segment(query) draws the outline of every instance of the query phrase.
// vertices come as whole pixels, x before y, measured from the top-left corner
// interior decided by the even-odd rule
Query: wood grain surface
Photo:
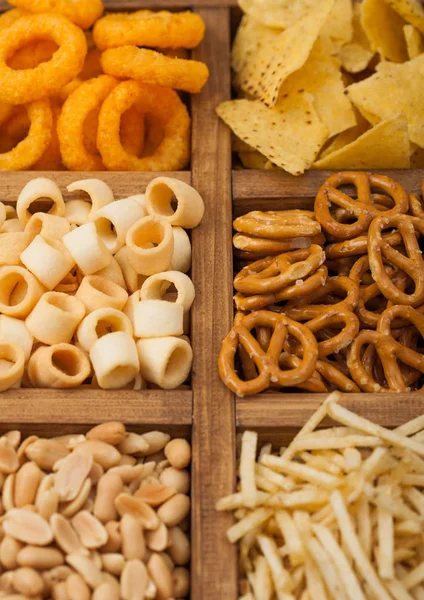
[[[215,7],[219,6],[224,7],[237,6],[237,0],[103,0],[106,10],[117,11],[138,10],[144,8],[158,9],[159,8],[192,8],[193,6],[206,7]],[[4,0],[0,0],[0,11],[7,10],[14,7]]]
[[[215,106],[230,97],[229,46],[229,10],[222,8],[198,10],[206,24],[206,40],[193,54],[193,58],[207,63],[212,74],[203,93],[193,97],[192,106],[193,129],[192,166],[192,183],[204,199],[207,209],[201,225],[193,231],[193,276],[197,291],[197,297],[194,305],[192,334],[194,357],[192,383],[194,402],[192,444],[195,449],[192,466],[193,481],[192,488],[192,598],[198,600],[237,599],[236,552],[225,539],[225,532],[231,522],[231,516],[219,514],[215,511],[216,501],[222,496],[232,492],[235,482],[235,420],[233,395],[224,387],[219,378],[216,362],[222,340],[230,326],[232,318],[231,179],[230,163],[231,159],[229,130],[215,117]]]

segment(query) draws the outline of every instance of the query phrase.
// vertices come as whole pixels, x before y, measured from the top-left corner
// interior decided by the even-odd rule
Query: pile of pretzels
[[[424,205],[419,195],[409,194],[399,183],[383,175],[363,172],[342,172],[331,175],[320,188],[315,199],[314,210],[254,211],[234,220],[234,253],[242,268],[234,278],[236,315],[233,328],[223,342],[219,360],[220,375],[225,384],[239,396],[252,395],[269,389],[296,388],[302,391],[325,392],[336,389],[345,392],[405,392],[421,389],[424,370],[424,276],[424,261],[420,244],[424,234]]]

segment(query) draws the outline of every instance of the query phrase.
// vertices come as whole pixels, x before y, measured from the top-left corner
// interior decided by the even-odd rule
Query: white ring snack
[[[35,277],[23,267],[15,266],[5,266],[0,269],[0,313],[17,318],[25,318],[32,310],[45,291],[45,289]]]
[[[7,344],[23,353],[23,371],[9,379],[14,361],[0,355],[0,382],[4,382],[1,392],[11,388],[56,388],[117,389],[139,391],[146,389],[174,389],[184,384],[188,387],[193,356],[190,340],[190,310],[195,297],[195,289],[189,275],[192,257],[190,237],[184,227],[196,227],[204,211],[203,201],[194,189],[176,179],[157,177],[143,194],[143,188],[130,196],[115,201],[112,188],[100,179],[88,178],[67,185],[65,200],[59,187],[51,178],[39,177],[29,182],[23,187],[14,207],[11,200],[0,202],[0,344]],[[146,537],[146,547],[153,552],[163,552],[166,535],[163,528]],[[65,516],[71,517],[89,501],[89,490],[84,489],[68,509]],[[111,599],[107,581],[94,595]],[[154,597],[154,585],[152,580],[146,595]],[[28,595],[18,582],[17,594]],[[57,588],[53,595],[59,597],[64,594]],[[80,520],[85,528],[92,522]],[[0,562],[2,562],[2,543],[0,543]],[[181,581],[188,578],[183,572]]]
[[[95,225],[98,233],[109,250],[114,254],[125,245],[126,234],[133,224],[145,216],[145,209],[135,200],[130,198],[116,201],[103,207],[91,215],[90,219]]]
[[[21,261],[28,270],[35,275],[40,282],[49,290],[53,290],[69,272],[75,264],[75,262],[62,242],[51,238],[45,238],[38,234],[31,243],[20,255]]]
[[[4,341],[0,341],[0,359],[9,363],[8,369],[1,369],[0,378],[0,392],[11,388],[23,377],[25,362],[25,353],[21,346],[15,343]]]
[[[23,349],[26,363],[29,360],[33,345],[34,340],[24,321],[2,314],[0,317],[0,341],[6,341],[18,345]]]
[[[174,178],[164,177],[157,177],[150,182],[146,189],[145,193],[147,210],[149,214],[158,216],[166,220],[173,226],[179,226],[190,229],[196,227],[200,222],[204,213],[204,203],[200,195],[194,188],[187,184]],[[173,200],[177,202],[177,207],[174,212],[172,205]]]
[[[174,250],[169,269],[175,271],[180,271],[186,274],[190,269],[192,256],[191,243],[187,232],[181,227],[173,227]]]
[[[139,360],[136,346],[134,340],[130,334],[119,330],[118,332],[110,333],[100,338],[95,342],[90,351],[90,358],[99,386],[104,389],[119,389],[123,387],[134,379],[140,370]]]
[[[174,241],[172,228],[167,222],[160,218],[155,216],[147,216],[134,224],[129,230],[126,237],[126,242],[129,262],[136,272],[146,276],[165,270],[170,266],[174,250]]]
[[[108,204],[114,202],[114,196],[112,191],[106,183],[98,179],[93,178],[91,179],[86,179],[73,182],[66,187],[68,192],[82,191],[87,193],[90,198],[90,202],[85,201],[89,206],[88,218],[97,211]]]
[[[85,306],[78,298],[61,292],[47,292],[40,299],[26,320],[25,323],[32,336],[37,340],[46,344],[50,345],[70,342],[78,326],[84,317],[85,313]]]
[[[107,267],[111,262],[113,257],[97,233],[94,223],[86,223],[70,232],[65,235],[62,240],[75,262],[84,275],[90,275]]]
[[[164,300],[145,300],[137,303],[134,309],[134,333],[137,338],[150,338],[155,337],[178,336],[183,334],[183,319],[184,311],[182,305],[172,302],[168,302]]]
[[[87,313],[89,313],[100,308],[105,308],[110,307],[122,310],[126,303],[128,298],[127,292],[117,284],[96,275],[84,276],[76,295],[76,297],[82,301],[86,307]]]
[[[28,222],[31,216],[29,209],[32,203],[42,198],[48,198],[54,203],[47,213],[59,216],[64,216],[65,212],[65,205],[62,194],[57,184],[47,178],[36,178],[27,183],[22,190],[17,200],[16,209],[18,218],[25,224]]]
[[[90,362],[85,353],[74,345],[63,343],[50,346],[40,346],[32,355],[28,364],[28,375],[32,386],[42,388],[46,387],[57,388],[70,388],[80,386],[91,373]]]
[[[133,335],[133,328],[129,318],[121,311],[111,307],[94,310],[81,321],[76,333],[76,338],[82,348],[88,353],[96,341],[101,337],[109,333],[120,331],[124,332],[131,336]]]
[[[177,293],[176,302],[182,305],[185,313],[189,311],[193,303],[195,296],[195,290],[194,285],[190,278],[185,274],[177,271],[168,271],[163,273],[158,273],[148,278],[142,285],[140,294],[141,300],[162,299],[169,286],[174,285]]]
[[[66,218],[53,215],[46,213],[39,212],[32,215],[25,227],[25,232],[33,235],[34,237],[39,234],[45,237],[49,237],[61,240],[70,230],[70,223]]]
[[[191,346],[186,340],[175,337],[164,337],[160,338],[139,339],[137,343],[141,374],[148,382],[156,384],[164,389],[174,389],[183,383],[187,378],[190,373],[193,355]]]
[[[33,239],[33,237],[30,233],[24,232],[7,232],[3,233],[0,233],[0,266],[7,265],[22,265],[20,257],[22,252],[26,249]]]

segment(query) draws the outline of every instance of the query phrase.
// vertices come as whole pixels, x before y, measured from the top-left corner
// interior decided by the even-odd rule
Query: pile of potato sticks
[[[271,444],[264,445],[257,456],[258,435],[247,430],[242,437],[239,467],[239,492],[218,501],[217,510],[233,511],[237,521],[227,532],[229,542],[239,543],[240,584],[240,600],[424,600],[424,414],[392,431],[375,424],[339,405],[340,392],[333,392],[312,416],[287,448],[281,448],[279,455],[272,452]],[[331,417],[338,425],[325,429],[316,429],[326,416]]]

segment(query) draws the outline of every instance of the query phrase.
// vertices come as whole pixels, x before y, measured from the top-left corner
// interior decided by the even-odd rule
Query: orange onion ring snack
[[[88,29],[94,24],[96,20],[100,18],[104,10],[102,0],[11,0],[10,4],[19,8],[35,13],[59,13],[83,29]]]
[[[131,13],[120,13],[108,15],[97,22],[94,28],[93,35],[96,45],[101,49],[111,48],[126,45],[144,46],[162,48],[194,48],[202,41],[205,29],[204,22],[200,16],[188,11],[180,13],[172,13],[167,11],[153,12],[146,9]]]
[[[104,170],[104,166],[100,157],[91,153],[84,145],[84,124],[90,112],[99,107],[106,99],[117,83],[115,79],[107,75],[103,75],[95,79],[89,80],[80,85],[68,98],[64,104],[58,122],[58,133],[61,152],[64,164],[71,170],[89,171]]]
[[[192,93],[198,93],[208,80],[209,70],[205,64],[197,61],[168,57],[158,52],[134,46],[125,46],[109,49],[104,52],[101,59],[104,72],[120,79],[135,79],[147,84],[159,85]]]
[[[97,145],[105,165],[110,170],[159,171],[167,171],[183,169],[187,165],[189,158],[190,134],[190,118],[186,108],[176,93],[172,90],[131,81],[121,83],[114,88],[104,102],[100,111],[97,139]],[[164,122],[164,138],[154,152],[149,156],[140,158],[125,151],[120,138],[120,126],[122,114],[134,105],[142,112],[151,114]]]
[[[7,29],[3,30],[0,40],[0,100],[14,104],[22,104],[42,99],[47,96],[56,94],[81,71],[87,51],[87,44],[84,34],[78,27],[62,16],[53,14],[25,15]],[[8,66],[7,62],[14,52],[35,39],[40,38],[53,40],[59,47],[50,60],[32,69],[22,70],[16,70]]]
[[[46,98],[29,103],[26,108],[30,122],[30,128],[26,137],[14,147],[7,152],[0,154],[0,170],[23,170],[31,168],[34,164],[41,159],[44,153],[48,148],[52,138],[53,132],[53,116],[49,99]]]

